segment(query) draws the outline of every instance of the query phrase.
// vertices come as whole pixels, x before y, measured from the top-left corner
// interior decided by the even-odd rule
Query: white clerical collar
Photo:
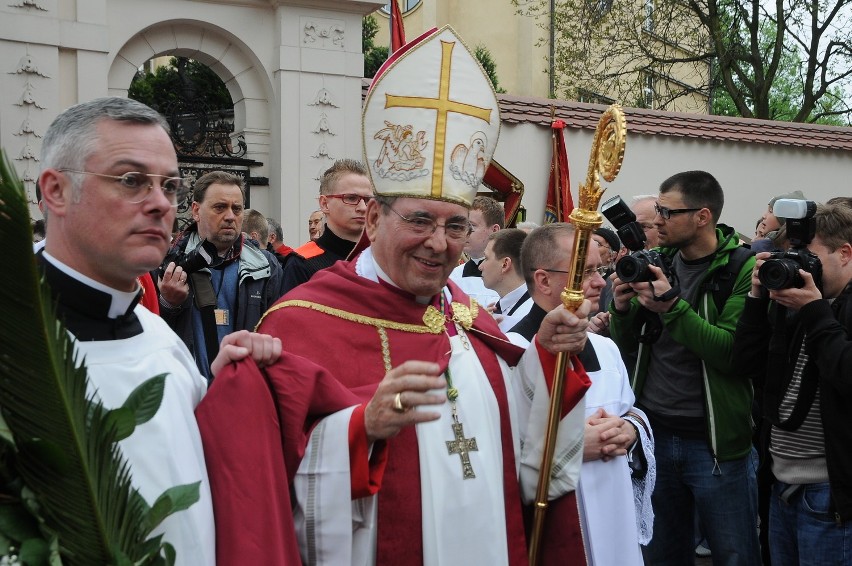
[[[67,275],[97,290],[110,295],[112,299],[110,308],[107,317],[114,319],[127,313],[128,309],[139,293],[139,283],[137,282],[135,290],[130,292],[123,292],[104,285],[88,277],[60,261],[44,250],[43,255],[52,265]]]
[[[356,264],[356,273],[360,276],[372,281],[378,283],[380,279],[386,283],[396,288],[401,289],[384,271],[377,263],[371,251],[371,246],[362,251],[358,257]],[[431,303],[432,297],[415,296],[415,300],[421,304],[427,304]]]
[[[524,283],[519,286],[502,297],[499,301],[502,313],[508,313],[521,299],[527,291],[527,285]]]

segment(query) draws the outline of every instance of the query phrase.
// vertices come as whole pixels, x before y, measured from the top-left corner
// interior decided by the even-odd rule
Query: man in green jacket
[[[659,232],[660,248],[649,252],[647,267],[634,255],[624,259],[639,267],[636,279],[621,270],[614,281],[614,298],[611,307],[611,335],[623,352],[639,354],[631,380],[639,407],[647,413],[656,436],[657,483],[652,501],[655,514],[654,533],[646,558],[654,565],[680,565],[694,563],[694,516],[696,508],[715,561],[726,564],[755,565],[761,563],[756,528],[756,497],[755,464],[752,458],[752,383],[739,375],[730,362],[734,334],[750,285],[754,259],[749,257],[734,274],[727,266],[739,244],[735,230],[718,224],[724,201],[722,188],[713,176],[701,170],[676,174],[661,184],[654,222]],[[719,297],[719,289],[731,289],[727,297]]]

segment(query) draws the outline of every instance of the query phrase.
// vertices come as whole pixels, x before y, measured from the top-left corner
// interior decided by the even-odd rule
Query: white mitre
[[[500,130],[500,117],[498,103],[492,84],[476,58],[451,27],[447,27],[425,34],[397,51],[377,73],[366,99],[363,114],[363,142],[365,162],[377,194],[392,197],[402,196],[448,201],[470,207],[494,153]]]

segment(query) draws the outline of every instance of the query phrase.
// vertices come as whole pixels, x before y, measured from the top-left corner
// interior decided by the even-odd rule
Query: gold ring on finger
[[[400,413],[405,413],[406,409],[401,400],[401,393],[403,392],[399,392],[394,396],[393,407],[392,405],[394,411]]]

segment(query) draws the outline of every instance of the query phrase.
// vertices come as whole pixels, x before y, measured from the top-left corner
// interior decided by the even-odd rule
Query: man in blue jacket
[[[202,374],[211,382],[210,364],[216,356],[221,338],[237,330],[254,330],[262,315],[282,294],[282,270],[275,256],[249,242],[242,232],[245,195],[241,177],[222,171],[214,171],[199,177],[193,189],[192,215],[194,222],[186,231],[178,235],[167,256],[159,283],[161,316],[183,340],[193,355]]]
[[[735,273],[725,273],[738,247],[737,235],[731,228],[718,224],[724,200],[723,192],[715,177],[701,170],[674,174],[661,184],[654,222],[658,230],[661,248],[654,251],[645,272],[649,275],[627,282],[615,277],[610,333],[623,352],[637,352],[638,360],[631,379],[638,405],[649,416],[656,440],[657,482],[653,498],[655,535],[648,547],[648,563],[680,565],[694,563],[694,514],[697,510],[715,562],[747,565],[760,564],[756,525],[756,486],[752,450],[752,381],[739,375],[730,362],[735,329],[750,287],[753,258],[748,258]],[[722,273],[734,279],[728,296],[720,299],[713,290],[724,287]]]

